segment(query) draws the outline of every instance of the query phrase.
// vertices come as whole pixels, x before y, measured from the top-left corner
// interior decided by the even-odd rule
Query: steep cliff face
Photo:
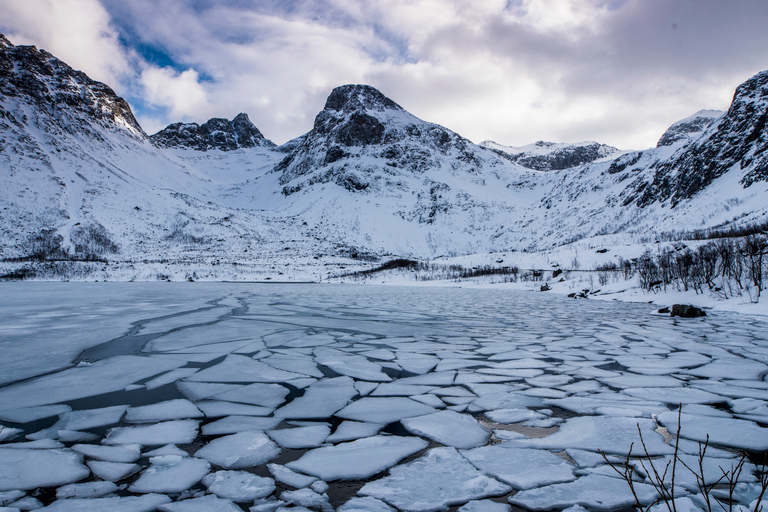
[[[266,147],[275,147],[274,143],[266,139],[245,113],[240,113],[232,120],[214,118],[201,125],[194,123],[174,123],[157,133],[150,136],[151,143],[160,148],[181,148],[205,151],[216,149],[223,151],[230,151],[243,148]]]
[[[725,113],[718,110],[701,110],[689,117],[675,123],[668,128],[657,143],[657,147],[668,146],[682,142],[687,142],[696,138],[699,136],[720,117]]]
[[[768,71],[762,71],[736,88],[732,103],[727,112],[710,126],[697,138],[666,161],[660,163],[657,167],[652,180],[644,189],[637,199],[637,205],[643,207],[657,201],[668,202],[673,207],[692,197],[709,186],[712,182],[731,171],[741,173],[741,182],[746,188],[756,182],[768,180],[768,128],[766,124],[768,119]]]

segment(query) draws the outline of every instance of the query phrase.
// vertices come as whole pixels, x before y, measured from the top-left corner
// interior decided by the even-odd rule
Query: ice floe
[[[125,412],[124,421],[131,423],[152,423],[169,420],[193,418],[202,418],[204,415],[193,403],[185,399],[175,399],[144,406],[132,407]]]
[[[87,461],[87,464],[91,469],[94,475],[106,481],[117,482],[137,472],[142,468],[137,464],[101,461],[95,460]]]
[[[476,468],[518,489],[527,489],[538,486],[571,481],[576,478],[573,473],[574,467],[562,458],[546,450],[532,449],[520,449],[507,447],[504,443],[490,446],[485,446],[461,452]]]
[[[156,510],[163,512],[242,512],[242,509],[236,505],[230,500],[217,497],[213,495],[205,495],[205,496],[178,501],[161,505]]]
[[[83,463],[83,456],[68,449],[52,450],[26,449],[7,449],[0,446],[0,468],[4,469],[0,473],[0,491],[27,490],[43,487],[57,486],[77,482],[85,478],[90,474],[90,470]]]
[[[302,427],[267,431],[267,434],[282,447],[292,449],[313,448],[321,445],[330,434],[330,427],[323,425],[309,426]]]
[[[457,448],[471,448],[485,444],[490,436],[490,432],[476,421],[472,416],[451,411],[440,411],[428,415],[408,418],[401,420],[402,425],[413,434],[428,438],[440,444]]]
[[[751,421],[739,419],[682,414],[680,420],[682,424],[679,436],[696,441],[704,442],[708,439],[711,444],[748,450],[761,451],[768,450],[768,428],[763,428]],[[667,427],[670,432],[676,432],[678,425],[678,413],[674,411],[669,411],[658,415],[657,419],[663,425]]]
[[[284,418],[299,419],[328,418],[345,406],[358,393],[354,386],[354,381],[349,377],[338,377],[319,381],[311,385],[305,390],[304,395],[295,399],[290,403],[275,411],[275,416]]]
[[[336,429],[326,440],[328,442],[334,443],[353,440],[365,437],[370,437],[376,435],[384,426],[383,424],[352,421],[343,421]]]
[[[193,420],[175,420],[145,426],[125,427],[117,427],[109,430],[103,442],[109,445],[133,444],[148,445],[183,444],[189,444],[197,437],[199,421]]]
[[[208,490],[212,493],[221,498],[225,498],[237,502],[251,502],[257,499],[271,495],[275,488],[275,483],[273,479],[259,476],[243,471],[220,471],[206,475],[201,482],[208,488]]]
[[[228,416],[214,422],[203,425],[202,430],[203,435],[219,435],[236,433],[247,430],[266,430],[274,428],[282,421],[281,418],[267,417],[241,416]]]
[[[192,457],[183,457],[172,455],[154,457],[150,459],[151,465],[143,471],[137,480],[129,487],[129,491],[137,493],[177,493],[188,489],[200,481],[210,470],[210,465],[208,461]]]
[[[141,496],[91,498],[83,499],[73,498],[58,500],[54,502],[50,505],[40,510],[44,512],[102,512],[106,511],[113,512],[150,512],[171,501],[167,496],[156,494],[148,494]]]
[[[56,495],[57,499],[72,498],[98,498],[114,492],[118,489],[118,486],[112,482],[98,481],[93,482],[79,483],[62,486],[56,490]]]
[[[419,402],[403,397],[363,397],[337,412],[336,416],[341,418],[366,422],[386,424],[409,417],[425,415],[436,412],[434,408]]]
[[[295,488],[301,488],[309,486],[314,482],[318,481],[318,477],[304,475],[293,471],[279,464],[267,464],[267,468],[276,480]]]
[[[141,453],[140,445],[136,444],[127,444],[120,446],[109,446],[89,444],[77,444],[72,446],[72,450],[89,457],[103,461],[127,463],[134,462],[140,457]]]
[[[388,476],[365,484],[358,494],[379,499],[401,510],[412,512],[434,512],[442,510],[448,506],[482,498],[502,495],[511,491],[511,487],[485,475],[479,471],[453,448],[434,448],[418,459],[391,469]]]
[[[195,456],[203,458],[218,466],[228,469],[241,469],[261,465],[272,459],[281,453],[280,448],[263,432],[246,431],[213,440],[196,452]]]
[[[332,446],[318,448],[307,452],[299,459],[285,464],[289,469],[316,476],[326,481],[363,479],[376,474],[396,464],[401,460],[427,447],[428,443],[421,439],[413,437],[385,436],[374,436]]]

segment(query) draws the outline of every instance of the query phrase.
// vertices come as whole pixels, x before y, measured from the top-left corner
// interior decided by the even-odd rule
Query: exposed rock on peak
[[[718,110],[701,110],[689,117],[681,120],[670,126],[658,141],[657,147],[670,146],[681,141],[688,141],[703,133],[715,120],[724,113]]]
[[[222,118],[213,118],[201,125],[194,123],[174,123],[149,138],[155,146],[162,148],[184,148],[205,151],[216,149],[224,151],[229,151],[242,148],[263,147],[272,147],[276,145],[265,138],[248,117],[246,113],[240,113],[232,121]]]
[[[349,112],[357,110],[404,110],[400,106],[373,87],[366,85],[351,84],[335,87],[327,99],[324,109],[328,110]]]
[[[95,123],[109,129],[125,129],[132,134],[141,138],[145,137],[127,102],[106,85],[91,79],[83,72],[75,70],[49,53],[32,46],[15,46],[6,38],[0,34],[0,97],[16,98],[34,105],[39,113],[39,123],[55,131],[63,129],[71,133],[82,133],[99,136],[89,125]],[[15,112],[8,112],[9,119],[16,119]]]
[[[505,146],[492,141],[484,141],[480,145],[494,151],[507,159],[524,167],[542,171],[561,170],[574,167],[616,154],[621,151],[616,148],[608,145],[590,141],[570,144],[539,141],[529,145],[520,147]]]

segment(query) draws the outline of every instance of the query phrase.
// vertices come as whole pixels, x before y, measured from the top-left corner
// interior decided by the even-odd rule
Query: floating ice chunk
[[[337,417],[360,421],[386,424],[410,417],[429,414],[437,411],[434,408],[419,402],[407,398],[399,397],[383,398],[371,397],[364,397],[347,406],[336,414]]]
[[[682,426],[679,436],[696,441],[705,442],[708,435],[710,444],[755,451],[763,451],[768,450],[768,429],[760,427],[753,422],[745,420],[707,416],[696,416],[683,413],[681,418]],[[667,427],[670,432],[676,432],[678,424],[678,413],[674,411],[669,411],[658,415],[657,420],[663,425]]]
[[[253,507],[248,508],[250,512],[274,512],[280,508],[286,509],[282,506],[286,504],[285,502],[271,498],[267,499],[256,500]],[[294,510],[293,512],[298,512]]]
[[[362,381],[355,381],[355,388],[358,392],[360,396],[366,396],[370,394],[379,384],[378,383]]]
[[[4,507],[13,502],[25,496],[27,494],[23,491],[17,490],[8,491],[0,492],[0,507]]]
[[[690,404],[716,403],[725,401],[723,396],[707,392],[702,390],[689,387],[663,388],[632,388],[624,389],[623,393],[631,396],[648,400],[653,400],[676,405],[681,403]]]
[[[671,506],[677,512],[702,512],[705,510],[696,504],[696,502],[690,497],[686,497],[674,498],[674,505],[671,503],[660,503],[653,506],[649,510],[649,512],[668,512]],[[732,510],[738,510],[738,506]],[[753,510],[751,506],[749,510]]]
[[[320,480],[317,481],[312,483],[310,487],[312,490],[320,494],[325,493],[330,487],[328,483],[324,481]]]
[[[207,424],[202,427],[202,431],[203,435],[217,435],[230,434],[245,431],[261,431],[271,429],[277,426],[282,420],[281,418],[267,417],[239,416],[228,416],[212,423]]]
[[[564,420],[558,417],[552,417],[548,418],[536,419],[526,421],[521,424],[526,427],[543,428],[550,428],[561,424]]]
[[[246,356],[229,354],[220,364],[204,369],[185,379],[190,382],[261,382],[268,383],[283,382],[304,376],[303,375],[278,369],[261,362],[252,359]]]
[[[379,385],[369,396],[406,396],[424,394],[439,388],[429,386],[409,384],[402,384],[395,382],[390,383],[384,383]]]
[[[438,409],[442,409],[446,407],[446,404],[440,398],[433,394],[427,394],[423,395],[417,395],[409,396],[411,399]]]
[[[635,417],[639,417],[648,416],[643,411],[629,407],[614,406],[616,407],[595,407],[595,413],[599,415],[608,416],[618,416]]]
[[[82,432],[70,430],[58,430],[57,434],[58,439],[63,442],[88,442],[96,440],[100,438],[94,434],[86,432]]]
[[[135,493],[177,493],[188,489],[200,481],[210,470],[210,465],[208,461],[192,457],[184,457],[168,455],[166,456],[154,457],[150,460],[151,466],[144,470],[136,481],[130,486],[128,490]]]
[[[242,509],[229,500],[220,498],[213,495],[207,495],[201,497],[173,502],[159,506],[157,510],[164,512],[242,512]]]
[[[262,477],[243,471],[220,471],[206,475],[202,481],[209,491],[221,498],[225,498],[237,502],[251,502],[257,499],[271,495],[275,488],[275,483],[273,479]]]
[[[715,382],[709,381],[699,382],[693,381],[691,386],[710,392],[730,397],[739,398],[750,398],[762,400],[768,400],[768,390],[745,386],[736,385],[729,381]]]
[[[441,372],[433,372],[417,376],[398,379],[398,383],[405,384],[431,385],[438,386],[449,386],[453,384],[456,376],[456,371],[443,371]]]
[[[7,409],[0,412],[0,421],[6,421],[14,423],[26,423],[68,412],[72,410],[70,406],[62,404],[48,405],[33,407],[27,407],[12,409]]]
[[[0,425],[0,441],[12,440],[13,439],[23,432],[23,429],[16,428],[10,427],[4,425]]]
[[[525,379],[526,383],[532,386],[549,388],[554,387],[559,387],[567,384],[574,379],[567,375],[541,375],[539,376]]]
[[[673,377],[660,375],[653,375],[653,376],[624,373],[620,376],[599,378],[597,380],[611,387],[621,389],[650,387],[648,388],[673,387],[684,386],[684,382]]]
[[[362,380],[378,382],[387,382],[393,380],[389,376],[382,372],[381,366],[368,360],[368,359],[362,356],[346,353],[335,349],[323,347],[319,347],[314,350],[315,358],[316,362],[326,366],[341,375],[345,375]]]
[[[581,468],[591,468],[605,463],[605,460],[601,454],[591,451],[570,448],[565,450],[566,454]],[[609,456],[609,460],[614,459],[611,461],[618,461],[615,456]]]
[[[324,374],[317,368],[317,365],[311,357],[302,356],[294,354],[290,355],[286,354],[275,354],[260,360],[278,369],[302,374],[320,379],[324,378]]]
[[[20,442],[3,444],[1,448],[12,449],[56,449],[65,448],[64,444],[56,440],[50,439],[43,439],[29,442]]]
[[[518,489],[527,489],[538,486],[571,481],[576,478],[573,473],[573,466],[560,457],[545,450],[507,448],[503,443],[498,445],[486,446],[461,452],[472,464],[480,470]]]
[[[263,432],[246,431],[213,440],[194,454],[198,457],[202,457],[214,464],[227,469],[239,469],[256,466],[263,464],[280,454],[282,450]]]
[[[668,410],[667,406],[660,402],[654,401],[634,400],[630,397],[626,395],[621,395],[625,400],[614,399],[610,399],[601,395],[606,395],[602,393],[595,396],[571,396],[560,399],[548,399],[544,400],[544,404],[559,407],[581,414],[596,414],[598,408],[605,407],[619,407],[628,408],[641,411],[647,416]]]
[[[146,457],[151,457],[169,455],[188,456],[187,452],[179,448],[173,444],[169,444],[142,454]]]
[[[192,401],[196,402],[225,392],[242,388],[242,385],[232,384],[206,383],[197,382],[177,381],[176,384],[177,389],[187,398]]]
[[[746,461],[741,472],[737,475],[733,474],[734,469],[739,462],[739,458],[732,454],[727,458],[712,457],[708,456],[700,461],[698,454],[694,455],[682,453],[678,453],[678,467],[685,466],[696,471],[696,476],[688,469],[678,470],[675,474],[675,485],[682,487],[692,492],[696,492],[699,488],[698,478],[703,476],[704,484],[711,485],[722,480],[724,472],[731,472],[734,477],[738,476],[738,482],[748,483],[756,482],[757,478],[754,473],[757,469],[756,465]],[[659,475],[663,475],[668,464],[672,468],[673,456],[667,456],[649,461],[643,461],[644,468],[638,462],[634,465],[639,472],[653,471],[651,463]],[[671,486],[671,470],[668,470],[664,481]],[[646,478],[646,483],[651,483],[650,479]]]
[[[294,449],[313,448],[321,445],[330,434],[330,430],[329,426],[320,425],[316,426],[310,426],[295,428],[275,430],[268,431],[267,434],[280,445],[285,448]]]
[[[0,409],[16,408],[20,404],[24,404],[28,407],[58,403],[115,391],[120,391],[130,384],[182,366],[185,362],[126,355],[112,357],[98,361],[86,366],[79,366],[17,384],[13,384],[0,389]]]
[[[736,378],[750,380],[759,380],[768,370],[768,366],[764,364],[750,359],[731,357],[726,358],[724,357],[694,369],[684,370],[681,372],[700,377],[716,379],[722,378],[729,379]]]
[[[429,444],[425,441],[418,438],[391,436],[375,436],[333,446],[323,447],[308,451],[300,459],[285,464],[288,468],[319,477],[326,481],[363,479],[380,472],[396,464],[401,460],[423,449]]]
[[[511,430],[495,429],[493,432],[494,436],[500,440],[508,441],[512,441],[522,439],[527,439],[528,437],[520,433]]]
[[[498,409],[516,409],[528,407],[539,407],[543,403],[542,398],[530,396],[525,396],[521,395],[517,392],[505,392],[503,393],[491,393],[480,397],[474,400],[470,405],[469,410],[474,412]]]
[[[190,376],[197,372],[198,368],[178,368],[178,369],[170,371],[145,383],[146,389],[148,390],[152,390]]]
[[[389,476],[366,484],[357,494],[378,498],[399,509],[414,512],[430,512],[443,510],[449,506],[477,499],[506,494],[511,491],[511,487],[481,473],[453,448],[434,448],[422,457],[414,461],[391,469]]]
[[[537,397],[548,398],[562,398],[567,396],[567,393],[559,390],[549,388],[539,387],[532,388],[520,391],[520,393],[524,395]]]
[[[401,424],[412,434],[426,437],[442,445],[460,448],[472,448],[485,444],[490,436],[490,432],[478,423],[472,416],[451,411],[440,411],[428,415],[402,419]]]
[[[119,462],[126,463],[135,462],[141,456],[140,445],[136,444],[128,444],[120,446],[109,446],[85,444],[77,444],[72,446],[72,450],[92,458],[112,462]]]
[[[297,504],[297,505],[309,508],[319,508],[326,509],[330,508],[327,495],[318,493],[309,488],[304,488],[292,491],[285,491],[280,494],[280,499],[289,504]]]
[[[396,357],[395,353],[388,349],[373,349],[360,354],[367,357],[381,360],[390,361],[394,360]]]
[[[377,423],[370,423],[350,421],[343,421],[336,429],[326,440],[327,442],[334,443],[353,440],[365,437],[370,437],[375,435],[385,426]]]
[[[420,375],[430,372],[440,361],[437,357],[398,351],[396,362],[400,365],[402,369],[408,372]]]
[[[371,497],[356,497],[358,498],[353,498],[337,509],[337,512],[395,512],[395,509],[394,509],[382,501]]]
[[[0,447],[0,477],[0,491],[23,490],[64,485],[82,480],[90,474],[90,470],[84,465],[82,455],[65,449],[59,450],[19,449],[8,449]]]
[[[507,424],[516,423],[528,420],[547,418],[546,416],[533,410],[527,409],[513,408],[511,409],[502,409],[490,411],[487,411],[483,414],[489,419],[497,423]]]
[[[103,480],[114,482],[119,481],[139,471],[140,467],[136,464],[128,463],[110,462],[93,460],[86,463],[91,469],[95,475]]]
[[[84,483],[70,484],[60,487],[56,490],[56,495],[57,499],[72,498],[98,498],[114,492],[118,489],[117,485],[112,482],[98,481]]]
[[[319,480],[317,477],[304,475],[293,471],[281,465],[275,464],[267,464],[267,468],[277,481],[284,483],[295,488],[301,488],[306,487]]]
[[[450,386],[448,387],[438,388],[431,392],[437,396],[446,397],[444,396],[457,397],[467,397],[476,398],[476,395],[465,388],[460,386]]]
[[[641,444],[638,432],[638,426],[642,431],[645,444],[649,455],[663,455],[673,453],[673,448],[664,443],[663,437],[655,431],[656,423],[650,419],[620,417],[584,416],[567,419],[558,432],[543,438],[514,441],[518,446],[551,449],[563,449],[574,448],[595,451],[601,450],[607,453],[622,455],[626,455],[633,442],[635,448]]]
[[[485,500],[473,500],[460,507],[457,512],[509,512],[511,509],[510,505],[503,503],[496,502],[487,499]]]
[[[269,416],[272,412],[274,408],[247,404],[213,400],[207,400],[196,403],[196,405],[208,418],[212,418],[235,415],[246,416]]]
[[[158,506],[171,501],[166,495],[148,494],[143,496],[115,497],[110,497],[86,499],[71,498],[69,499],[58,500],[41,510],[48,512],[102,512],[106,511],[113,512],[150,512],[156,510]]]
[[[302,419],[325,418],[329,417],[344,407],[350,399],[358,394],[355,388],[353,379],[346,377],[337,377],[316,382],[307,388],[303,396],[297,398],[283,407],[275,411],[274,415],[281,418]]]
[[[58,437],[58,432],[62,430],[72,430],[70,431],[83,430],[103,426],[115,424],[120,421],[124,413],[128,408],[127,404],[95,409],[66,412],[60,415],[59,420],[52,426],[42,431],[26,436],[30,439],[41,439],[47,437]]]
[[[590,474],[572,482],[550,485],[522,491],[509,498],[509,502],[533,510],[546,510],[562,508],[577,504],[587,507],[591,510],[608,511],[629,507],[635,503],[632,493],[624,480],[595,474]],[[652,486],[640,483],[635,483],[635,491],[641,503],[650,503],[658,496]]]
[[[191,418],[202,418],[204,415],[193,403],[185,399],[175,399],[144,406],[132,407],[126,411],[124,421],[131,423],[152,423],[161,421]]]
[[[249,404],[267,407],[274,408],[282,404],[289,392],[287,388],[281,385],[272,383],[256,383],[250,385],[238,387],[212,396],[215,400],[222,400]]]
[[[295,387],[298,389],[303,389],[316,382],[319,380],[314,378],[308,377],[302,378],[290,380],[284,383]]]
[[[145,446],[171,444],[189,444],[197,437],[199,421],[194,420],[174,420],[145,426],[111,428],[103,442],[109,445],[134,444],[140,444]]]

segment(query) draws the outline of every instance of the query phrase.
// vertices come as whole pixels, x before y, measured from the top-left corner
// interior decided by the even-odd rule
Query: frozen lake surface
[[[693,464],[700,441],[711,440],[704,466],[714,474],[736,462],[739,451],[748,451],[753,460],[768,450],[768,323],[764,317],[715,312],[701,319],[675,319],[657,314],[650,305],[574,300],[544,293],[476,289],[319,285],[164,283],[8,283],[0,296],[0,507],[23,510],[184,511],[406,511],[619,510],[635,503],[626,485],[597,452],[625,456],[641,430],[648,452],[663,462],[672,456],[668,431],[675,432],[682,403],[681,457]],[[745,507],[757,497],[756,466],[747,463],[735,498]],[[695,478],[681,473],[677,483],[690,511],[700,503]],[[645,481],[635,485],[641,500],[653,501],[655,494]]]

